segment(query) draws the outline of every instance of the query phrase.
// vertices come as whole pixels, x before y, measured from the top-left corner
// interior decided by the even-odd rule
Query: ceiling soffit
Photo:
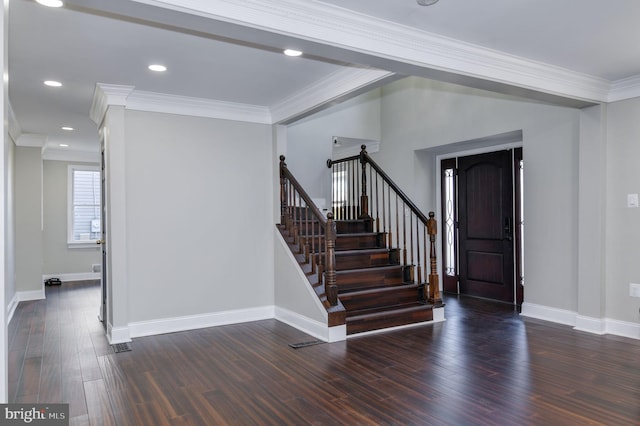
[[[247,41],[266,33],[294,38],[303,51],[338,60],[349,61],[406,75],[414,75],[455,82],[481,88],[483,80],[493,83],[492,90],[496,90],[498,84],[594,103],[609,102],[612,88],[616,89],[616,100],[634,96],[640,91],[640,77],[629,79],[622,85],[607,80],[448,38],[357,13],[327,4],[297,0],[250,0],[243,2],[233,2],[226,0],[133,0],[134,3],[149,6],[156,6],[180,15],[183,22],[186,16],[214,19],[227,25],[220,27]],[[81,4],[84,0],[70,0]],[[448,78],[444,74],[456,75]]]

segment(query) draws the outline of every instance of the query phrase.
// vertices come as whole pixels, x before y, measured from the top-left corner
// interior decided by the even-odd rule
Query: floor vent
[[[295,349],[298,349],[314,345],[325,343],[324,341],[320,340],[314,340],[312,341],[308,341],[297,343],[289,344],[289,346]]]
[[[132,349],[129,343],[119,343],[111,345],[113,349],[114,353],[119,353],[123,352],[132,351]]]

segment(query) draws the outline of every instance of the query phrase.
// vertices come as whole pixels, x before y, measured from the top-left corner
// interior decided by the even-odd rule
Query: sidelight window
[[[455,175],[455,171],[452,167],[444,170],[444,180],[443,184],[444,190],[444,194],[445,212],[443,232],[444,232],[445,254],[444,258],[445,264],[445,274],[448,276],[456,276],[455,229],[455,195],[454,191]]]

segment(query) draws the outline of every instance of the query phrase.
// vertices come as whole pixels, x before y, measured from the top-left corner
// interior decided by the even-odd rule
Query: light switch
[[[627,194],[627,206],[630,208],[638,208],[639,206],[639,198],[637,193],[633,194]]]

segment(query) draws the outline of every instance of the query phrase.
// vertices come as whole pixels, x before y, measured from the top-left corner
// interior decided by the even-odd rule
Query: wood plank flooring
[[[352,338],[344,342],[293,349],[287,345],[314,338],[275,320],[263,321],[134,339],[131,352],[114,353],[106,342],[98,319],[99,285],[89,282],[47,288],[47,301],[21,302],[9,327],[9,387],[11,402],[70,402],[71,425],[287,425],[640,425],[640,341],[612,336],[596,336],[542,321],[523,320],[510,306],[475,299],[447,297],[447,322]]]

